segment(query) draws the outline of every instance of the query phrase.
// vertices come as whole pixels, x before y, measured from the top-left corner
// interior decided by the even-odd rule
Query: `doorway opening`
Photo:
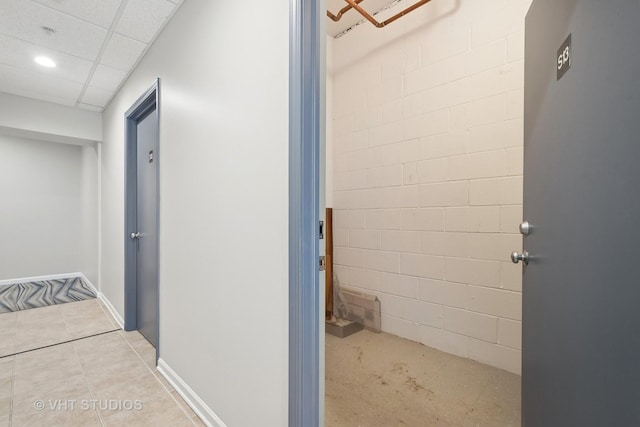
[[[338,318],[344,338],[326,334],[325,357],[325,426],[462,424],[515,425],[520,424],[521,314],[522,266],[511,263],[510,252],[522,250],[522,237],[517,229],[522,219],[524,52],[524,18],[531,2],[476,4],[460,1],[440,2],[432,1],[383,29],[345,14],[346,26],[327,21],[327,103],[326,206],[332,209],[332,228],[324,231],[332,239],[332,248],[333,292],[326,299],[334,305],[327,315]],[[368,4],[379,9],[376,20],[383,21],[414,2],[382,0]],[[328,10],[340,10],[345,1],[327,1]],[[343,321],[364,323],[364,331],[345,325]]]
[[[159,223],[158,219],[159,207],[159,78],[132,106],[125,114],[125,151],[125,235],[123,236],[125,244],[125,331],[138,330],[156,348],[156,362],[159,356],[159,308],[158,241]]]

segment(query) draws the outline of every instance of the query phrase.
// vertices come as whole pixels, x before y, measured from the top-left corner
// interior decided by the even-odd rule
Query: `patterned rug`
[[[96,298],[96,294],[82,278],[77,277],[63,279],[16,284],[0,286],[0,313],[4,313],[65,303]]]

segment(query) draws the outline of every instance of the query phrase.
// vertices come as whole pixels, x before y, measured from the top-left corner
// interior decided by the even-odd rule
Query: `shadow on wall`
[[[349,31],[370,31],[372,37],[367,38],[366,45],[362,45],[358,46],[358,55],[351,56],[341,61],[339,58],[334,59],[335,63],[332,73],[338,73],[369,55],[384,49],[388,44],[396,42],[398,37],[409,37],[418,32],[424,30],[424,26],[432,25],[439,21],[452,15],[459,10],[461,4],[461,0],[452,0],[448,2],[450,5],[444,8],[438,7],[445,2],[434,1],[425,5],[386,27],[382,28],[376,28],[366,21],[362,21]],[[400,4],[381,13],[381,20],[386,18],[385,14],[393,14],[397,12],[397,7],[404,7]],[[361,27],[366,25],[366,29]],[[392,37],[389,36],[391,32]],[[352,52],[356,50],[349,50]]]

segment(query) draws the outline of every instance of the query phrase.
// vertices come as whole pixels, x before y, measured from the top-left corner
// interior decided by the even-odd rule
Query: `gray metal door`
[[[640,422],[640,279],[637,268],[640,208],[640,56],[637,51],[640,38],[640,2],[636,0],[601,1],[597,0],[535,0],[526,20],[524,217],[531,225],[531,233],[522,240],[531,258],[523,273],[523,425],[527,427],[604,426],[639,426]],[[557,66],[567,67],[569,60],[571,66],[558,81]],[[570,33],[572,47],[559,51]]]
[[[157,109],[154,109],[137,124],[137,231],[140,235],[137,239],[137,269],[136,276],[137,328],[153,346],[157,348],[158,340],[158,304],[159,300],[158,277],[158,172],[157,160],[158,150],[158,121]]]

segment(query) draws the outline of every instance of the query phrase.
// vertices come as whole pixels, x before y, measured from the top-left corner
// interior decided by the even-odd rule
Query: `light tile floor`
[[[155,368],[155,349],[137,332],[113,331],[114,324],[96,300],[91,300],[11,313],[4,319],[0,314],[0,330],[5,332],[5,326],[13,327],[16,350],[28,343],[32,346],[45,343],[50,346],[0,358],[0,427],[81,426],[203,426],[202,422]],[[60,341],[74,340],[55,345],[52,336]],[[20,342],[19,336],[29,337]],[[50,332],[49,339],[42,331]],[[86,337],[97,332],[101,335]]]
[[[455,356],[385,333],[376,334],[365,330],[343,339],[326,334],[325,426],[329,427],[446,426],[475,426],[498,427],[520,426],[520,376],[466,359]]]
[[[0,314],[0,357],[10,354],[19,353],[104,332],[120,328],[97,299],[88,300]]]

